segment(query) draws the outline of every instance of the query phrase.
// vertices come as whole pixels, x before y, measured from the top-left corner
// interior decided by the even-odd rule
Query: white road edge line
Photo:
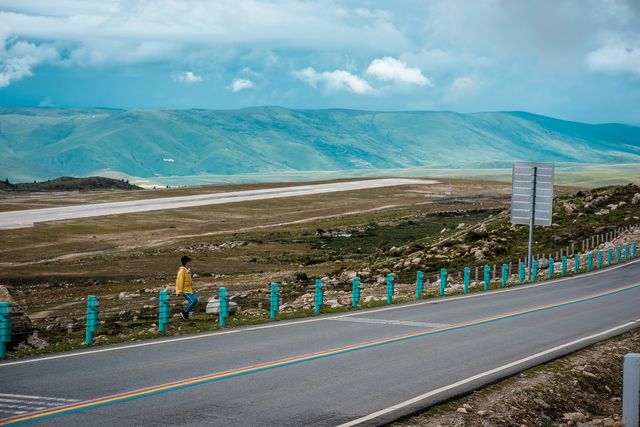
[[[587,341],[636,324],[640,322],[640,318],[601,332],[566,343],[526,357],[493,369],[478,374],[456,382],[425,393],[405,401],[383,409],[365,416],[337,426],[338,427],[348,427],[355,426],[406,407],[425,399],[453,389],[460,386],[511,368],[546,355],[582,342]]]
[[[309,323],[330,320],[334,320],[338,318],[355,316],[392,310],[403,309],[432,304],[439,304],[471,298],[487,297],[510,292],[521,291],[554,284],[565,281],[605,273],[640,262],[640,259],[625,262],[625,263],[588,273],[583,273],[579,275],[542,282],[535,284],[525,285],[499,290],[446,298],[433,301],[423,301],[392,306],[384,308],[376,308],[356,311],[351,313],[327,317],[323,317],[301,320],[294,320],[286,322],[238,329],[219,331],[203,334],[152,341],[115,347],[111,347],[73,353],[55,355],[38,358],[22,360],[0,363],[0,368],[30,363],[34,363],[57,359],[84,356],[95,354],[164,344],[183,341],[216,337],[225,335],[281,327],[294,326]]]

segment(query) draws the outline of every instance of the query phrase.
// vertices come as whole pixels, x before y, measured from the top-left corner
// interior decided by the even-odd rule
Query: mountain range
[[[295,110],[278,107],[255,107],[236,110],[146,110],[24,108],[2,107],[0,111],[0,176],[13,182],[47,179],[63,175],[84,176],[108,173],[143,178],[178,176],[225,175],[298,171],[351,171],[359,169],[393,169],[423,167],[474,168],[508,167],[515,160],[586,164],[640,163],[640,127],[621,124],[589,124],[567,121],[524,112],[494,112],[465,114],[427,111],[381,112],[333,109],[321,110]]]

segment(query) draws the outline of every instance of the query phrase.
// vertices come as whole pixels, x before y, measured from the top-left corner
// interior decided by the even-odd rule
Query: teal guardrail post
[[[275,320],[280,306],[280,283],[271,283],[270,288],[270,319]]]
[[[446,268],[441,268],[440,273],[440,284],[439,293],[440,297],[443,297],[445,293],[445,289],[447,285],[447,277],[448,273]]]
[[[519,283],[522,284],[524,283],[525,279],[525,266],[523,262],[519,262]]]
[[[392,273],[388,273],[390,274],[387,274],[387,304],[392,304],[393,300],[393,297],[395,293],[394,276]]]
[[[483,289],[484,291],[488,290],[490,282],[490,266],[485,264],[483,274],[484,272],[484,276]]]
[[[567,268],[567,257],[563,255],[562,258],[561,271],[561,275],[563,278],[566,274]]]
[[[608,248],[607,253],[607,266],[611,266],[612,262],[613,252],[612,248]]]
[[[509,267],[507,263],[503,263],[502,265],[501,276],[501,287],[506,287],[508,280]]]
[[[633,242],[632,247],[632,257],[635,258],[637,254],[637,242]]]
[[[11,340],[12,321],[11,320],[11,304],[8,302],[0,302],[0,359],[4,359],[6,356],[6,346]]]
[[[616,248],[616,263],[620,263],[621,261],[621,245],[617,245]]]
[[[229,316],[229,300],[228,291],[226,287],[221,287],[219,290],[219,323],[220,327],[225,327],[226,323],[226,320]]]
[[[601,269],[602,265],[603,257],[602,251],[600,250],[598,250],[597,255],[597,261],[596,263],[597,269]]]
[[[578,254],[577,253],[574,257],[574,266],[573,270],[574,274],[577,274],[579,272],[580,268],[580,255]]]
[[[324,298],[323,281],[320,279],[316,279],[315,284],[314,308],[314,313],[316,314],[320,314],[322,305],[324,304]]]
[[[351,303],[352,308],[356,308],[358,306],[360,299],[360,283],[361,281],[359,277],[354,277],[352,280],[352,305]]]
[[[593,253],[591,252],[589,252],[587,256],[587,272],[589,272],[592,270],[593,262]]]
[[[624,260],[627,261],[629,259],[630,255],[630,248],[628,243],[626,243],[624,247]]]
[[[90,295],[87,299],[86,326],[85,341],[87,345],[91,345],[93,342],[94,335],[97,331],[99,324],[99,300],[97,296]]]
[[[158,324],[158,332],[166,332],[166,325],[169,321],[170,316],[169,293],[167,290],[162,290],[159,294]]]
[[[553,257],[551,257],[549,258],[548,271],[548,279],[552,279],[554,274],[554,263],[555,261]]]
[[[537,278],[538,268],[538,260],[536,259],[535,258],[532,262],[531,276],[531,280],[532,282],[536,282]]]
[[[424,282],[424,273],[421,271],[417,271],[416,276],[416,300],[420,300],[422,298]]]
[[[464,267],[463,272],[463,290],[464,294],[468,294],[469,292],[470,281],[471,275],[471,269],[468,267]]]

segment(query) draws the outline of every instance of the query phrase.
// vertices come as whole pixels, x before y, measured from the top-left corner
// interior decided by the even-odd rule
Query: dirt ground
[[[470,395],[432,408],[422,413],[392,424],[396,427],[416,427],[439,426],[447,427],[542,426],[622,426],[621,418],[622,368],[624,355],[630,352],[640,352],[640,328],[623,335],[597,344],[552,362],[523,372],[513,377],[478,391]]]

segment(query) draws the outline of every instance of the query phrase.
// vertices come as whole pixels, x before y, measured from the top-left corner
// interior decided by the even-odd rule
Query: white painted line
[[[412,321],[390,320],[369,318],[357,317],[342,317],[338,318],[333,318],[329,320],[337,321],[376,324],[388,325],[407,326],[417,327],[424,328],[442,328],[451,326],[450,324],[422,322]]]
[[[6,404],[0,403],[0,408],[10,408],[25,409],[34,410],[47,409],[47,407],[45,406],[40,406],[24,405]]]
[[[22,411],[6,410],[0,409],[0,413],[5,413],[18,415],[28,413],[28,411]]]
[[[386,408],[346,423],[342,424],[336,427],[348,427],[355,426],[414,404],[426,399],[448,391],[469,383],[501,372],[560,350],[566,350],[568,347],[603,336],[621,329],[624,329],[637,324],[640,320],[639,319],[609,329],[601,332],[566,343],[512,362],[485,372],[464,379],[417,396],[413,398]]]
[[[76,402],[79,400],[75,399],[70,399],[50,397],[38,396],[28,395],[12,394],[4,393],[0,393],[0,397],[19,398],[29,399],[46,400],[50,400],[64,402]]]
[[[3,404],[2,402],[11,403],[16,403],[20,404],[31,405],[35,404],[36,405],[57,406],[61,405],[63,403],[47,402],[46,402],[30,400],[12,399],[0,398],[0,406],[4,405]]]
[[[581,273],[580,275],[532,284],[519,286],[495,291],[481,292],[474,294],[446,298],[429,301],[423,301],[396,305],[383,308],[376,308],[328,317],[321,317],[302,320],[298,320],[238,329],[228,330],[196,335],[172,338],[119,346],[98,349],[74,353],[68,353],[23,360],[0,363],[0,368],[30,363],[34,363],[65,358],[85,356],[101,353],[144,347],[191,340],[202,339],[252,331],[282,327],[294,326],[309,323],[336,319],[346,317],[359,316],[372,313],[409,308],[432,304],[441,304],[464,299],[487,297],[510,292],[523,291],[543,286],[548,286],[562,282],[605,273],[639,262],[640,258],[635,260],[589,273]]]

